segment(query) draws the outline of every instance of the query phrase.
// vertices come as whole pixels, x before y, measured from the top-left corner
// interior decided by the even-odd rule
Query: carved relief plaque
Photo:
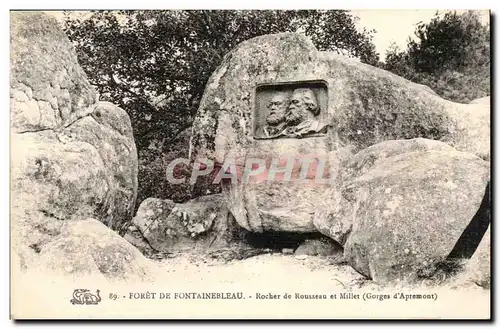
[[[256,89],[254,115],[254,138],[259,139],[290,138],[299,138],[317,136],[321,136],[325,134],[327,129],[327,112],[328,92],[326,83],[322,81],[259,85]]]

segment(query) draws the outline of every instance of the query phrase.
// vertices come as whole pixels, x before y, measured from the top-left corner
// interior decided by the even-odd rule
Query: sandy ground
[[[184,255],[180,257],[168,258],[158,262],[161,270],[168,274],[170,279],[181,284],[194,284],[198,282],[202,282],[207,285],[234,284],[259,287],[265,290],[285,290],[290,289],[295,290],[299,287],[304,290],[311,289],[318,290],[320,284],[321,288],[338,289],[343,289],[355,287],[372,283],[364,278],[348,265],[334,265],[334,260],[325,257],[309,256],[302,259],[293,255],[284,255],[280,253],[273,254],[264,254],[241,260],[234,260],[227,262],[196,255]]]
[[[490,318],[490,291],[470,284],[460,284],[456,281],[445,285],[436,286],[423,283],[417,286],[381,286],[363,277],[347,265],[335,265],[331,259],[313,256],[298,260],[296,256],[277,253],[259,255],[242,260],[226,261],[193,255],[185,255],[151,262],[155,272],[152,282],[139,282],[111,283],[98,278],[58,278],[33,271],[16,277],[17,285],[13,292],[13,315],[17,318],[57,318],[142,319],[146,318],[163,319],[392,319],[449,319]],[[99,289],[103,300],[96,306],[75,306],[69,302],[75,288],[87,288],[93,292]],[[199,293],[220,294],[217,298],[201,298]],[[226,298],[221,296],[237,297],[241,295],[241,299]],[[424,299],[417,296],[429,296]]]
[[[183,284],[193,284],[202,283],[206,285],[236,284],[246,286],[252,286],[273,289],[295,289],[299,287],[304,290],[323,291],[327,289],[342,289],[348,291],[352,291],[357,289],[382,291],[388,289],[403,287],[414,289],[442,289],[490,292],[488,289],[484,289],[471,282],[467,282],[459,276],[452,278],[438,284],[434,281],[427,280],[410,286],[406,284],[399,285],[389,284],[381,285],[367,279],[357,272],[350,265],[340,264],[335,257],[285,255],[279,252],[258,255],[241,260],[235,260],[227,261],[211,258],[204,255],[186,254],[153,262],[162,275],[167,275],[173,281]]]

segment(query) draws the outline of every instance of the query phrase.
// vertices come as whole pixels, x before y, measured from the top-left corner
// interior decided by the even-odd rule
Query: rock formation
[[[111,229],[122,232],[132,219],[137,191],[137,154],[129,117],[123,110],[110,103],[98,101],[97,95],[77,61],[76,54],[69,40],[53,18],[38,12],[11,12],[11,25],[10,93],[11,99],[11,234],[13,251],[21,257],[22,263],[29,267],[31,261],[37,262],[40,254],[47,254],[46,248],[60,242],[54,242],[67,222],[88,218],[96,218]]]
[[[298,255],[337,254],[343,250],[345,261],[365,276],[380,281],[411,280],[448,257],[485,201],[484,189],[490,178],[490,128],[489,101],[484,99],[468,104],[458,104],[442,99],[426,86],[415,84],[388,72],[335,54],[317,51],[308,39],[298,34],[278,34],[259,37],[244,42],[228,54],[208,82],[192,131],[190,158],[213,161],[218,169],[237,175],[236,183],[222,179],[222,194],[204,196],[182,203],[150,198],[143,202],[133,220],[136,231],[128,229],[127,239],[148,249],[143,237],[154,250],[163,252],[216,250],[221,255],[228,246],[231,256],[249,235],[265,240],[267,234],[324,235],[327,242],[307,241],[296,251]],[[130,226],[137,194],[137,155],[129,117],[123,110],[108,102],[101,102],[78,63],[70,42],[51,17],[35,12],[12,12],[11,17],[11,231],[13,259],[22,268],[39,268],[75,275],[97,274],[107,279],[138,279],[150,276],[150,263],[133,246],[114,231],[124,234]],[[489,230],[467,266],[471,281],[486,285],[489,281]],[[292,167],[292,180],[282,172],[269,179],[272,169]],[[206,192],[205,181],[193,189]],[[301,166],[307,159],[310,166],[304,173]],[[234,166],[225,167],[230,158]]]
[[[238,183],[222,181],[223,194],[229,209],[239,225],[252,232],[321,232],[346,247],[345,252],[351,265],[366,276],[379,279],[406,278],[408,273],[416,273],[421,264],[434,262],[447,255],[479,207],[489,175],[490,139],[490,108],[484,101],[473,104],[458,104],[443,99],[427,87],[417,84],[385,71],[333,53],[317,51],[310,40],[301,35],[285,33],[254,38],[242,43],[227,55],[208,81],[193,127],[191,160],[208,159],[219,165],[224,172],[236,170]],[[295,165],[306,158],[325,161],[324,169],[318,162],[306,175],[305,184],[287,180],[283,175],[278,179],[269,179],[272,166],[282,168],[291,160],[295,179],[300,171]],[[249,171],[256,170],[264,163],[265,170],[246,182],[243,173]],[[318,183],[316,174],[323,170],[327,183]],[[262,164],[253,163],[248,159],[263,159]],[[232,168],[226,165],[229,159],[235,164]]]
[[[198,158],[208,158],[222,164],[227,158],[246,159],[251,157],[270,159],[274,158],[306,156],[326,159],[329,177],[337,177],[341,166],[353,154],[371,145],[390,140],[420,138],[440,140],[462,151],[473,153],[484,158],[489,158],[489,110],[481,106],[452,103],[441,98],[427,88],[410,82],[400,77],[377,68],[331,53],[317,51],[306,37],[296,34],[278,34],[259,37],[244,42],[226,56],[222,64],[213,74],[208,83],[193,127],[192,156]],[[314,202],[332,193],[329,186],[298,187],[276,182],[267,185],[258,184],[250,187],[240,186],[228,188],[225,193],[231,211],[239,224],[251,231],[279,230],[308,232],[315,230],[312,221],[316,209]],[[330,127],[326,136],[299,138],[257,139],[255,128],[258,112],[258,86],[269,85],[278,91],[293,83],[314,84],[322,80],[327,90],[324,118]]]

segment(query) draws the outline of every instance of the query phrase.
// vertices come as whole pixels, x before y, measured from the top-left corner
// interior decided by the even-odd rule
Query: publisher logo
[[[73,298],[70,300],[71,304],[76,305],[97,305],[101,300],[100,294],[99,296],[100,291],[101,290],[97,289],[95,294],[91,293],[89,289],[75,289],[73,293]]]

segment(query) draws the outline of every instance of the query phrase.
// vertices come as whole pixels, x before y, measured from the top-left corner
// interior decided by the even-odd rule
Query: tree
[[[454,12],[448,12],[443,15],[436,13],[435,17],[428,23],[419,23],[415,31],[416,40],[410,39],[406,50],[402,51],[396,47],[391,47],[386,54],[386,62],[384,68],[415,82],[428,85],[445,98],[459,102],[468,102],[474,99],[490,95],[490,38],[489,25],[482,24],[477,12],[468,11],[462,14]]]
[[[163,170],[155,174],[147,167],[149,163],[159,163],[158,158],[173,148],[179,140],[185,141],[186,129],[191,126],[207,81],[211,74],[221,62],[224,55],[243,41],[263,34],[301,31],[310,36],[319,50],[328,50],[359,58],[365,63],[375,63],[379,60],[372,41],[373,31],[357,31],[355,25],[356,18],[347,11],[320,11],[316,10],[284,11],[273,10],[249,11],[222,10],[218,11],[199,10],[177,11],[95,11],[84,17],[70,12],[65,16],[64,29],[76,48],[80,64],[101,95],[101,99],[110,101],[125,109],[130,116],[139,153],[139,202],[147,196],[171,197],[165,186],[158,192],[158,181],[165,180]]]

